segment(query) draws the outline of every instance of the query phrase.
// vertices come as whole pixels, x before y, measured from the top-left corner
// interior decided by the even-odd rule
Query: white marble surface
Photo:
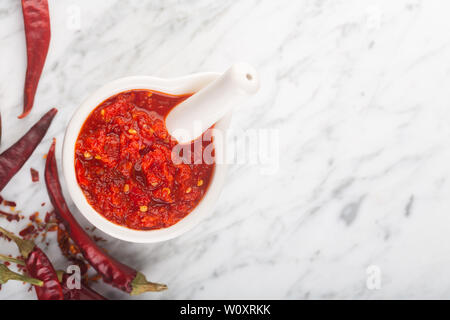
[[[22,17],[19,0],[1,0],[0,8],[0,108],[3,119],[2,151],[53,105],[60,111],[45,140],[22,170],[1,193],[4,197],[18,201],[18,209],[28,216],[48,200],[43,182],[32,185],[29,172],[31,166],[43,172],[45,154],[53,137],[57,138],[60,152],[64,128],[78,104],[94,90],[110,80],[131,75],[178,76],[200,71],[223,71],[235,60],[249,61],[261,72],[262,90],[248,106],[235,113],[232,125],[243,128],[272,128],[280,131],[280,169],[276,175],[262,175],[259,166],[232,165],[220,200],[211,216],[193,231],[175,240],[153,245],[130,244],[110,239],[106,247],[113,255],[143,271],[153,280],[167,283],[171,289],[161,294],[148,294],[137,297],[144,299],[262,298],[304,299],[449,298],[450,290],[450,38],[449,1],[387,0],[244,1],[50,0],[53,35],[50,51],[32,115],[19,121],[26,59]],[[34,294],[20,284],[10,282],[0,292],[0,299],[34,299]],[[366,284],[368,266],[376,266],[381,272],[380,290],[369,290]],[[47,252],[59,269],[68,264],[53,243]],[[97,288],[111,298],[129,298],[123,293],[99,284]],[[16,253],[13,244],[1,242],[2,253]],[[79,9],[82,21],[78,31],[71,18]],[[19,225],[0,220],[0,224],[19,231]],[[80,222],[88,223],[78,215]]]

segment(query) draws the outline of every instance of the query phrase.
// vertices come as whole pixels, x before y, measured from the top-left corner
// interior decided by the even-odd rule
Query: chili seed
[[[203,185],[203,181],[201,178],[199,181],[198,179],[197,186],[199,187]]]
[[[84,152],[84,157],[87,159],[92,158],[92,155],[88,152],[86,152],[88,151]]]
[[[100,155],[96,155],[95,158],[95,159],[100,160],[102,159]]]
[[[105,116],[105,111],[103,108],[101,111],[101,115],[104,116]]]
[[[190,188],[189,186],[186,190],[186,193],[190,193],[192,190],[191,186]]]
[[[127,184],[125,184],[124,187],[124,191],[125,193],[129,192],[130,186]]]
[[[140,211],[143,212],[147,212],[148,211],[148,207],[146,206],[140,206]]]
[[[137,131],[134,129],[130,129],[127,131],[131,134],[137,134]]]
[[[162,191],[168,193],[166,194],[170,195],[171,191],[169,188],[163,188]]]
[[[155,187],[159,184],[156,182],[154,182],[150,184],[154,187]]]

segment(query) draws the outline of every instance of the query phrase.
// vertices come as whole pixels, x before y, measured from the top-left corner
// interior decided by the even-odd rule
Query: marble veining
[[[234,111],[232,127],[241,130],[257,128],[278,130],[279,134],[279,170],[273,175],[262,174],[259,165],[231,164],[227,181],[215,211],[195,229],[179,238],[159,244],[141,245],[114,240],[96,230],[98,235],[108,239],[104,245],[110,253],[147,274],[151,280],[167,283],[170,290],[160,294],[144,294],[136,299],[323,299],[448,298],[450,270],[450,107],[450,38],[448,34],[450,2],[414,0],[331,0],[279,1],[261,0],[227,1],[50,0],[52,24],[52,43],[32,114],[24,120],[16,119],[22,109],[22,94],[26,62],[22,15],[19,0],[2,0],[0,5],[0,109],[3,121],[2,151],[13,142],[50,107],[57,106],[59,113],[48,134],[23,169],[2,192],[3,197],[15,200],[25,217],[38,210],[43,214],[51,209],[42,179],[45,155],[54,136],[58,142],[58,162],[65,127],[76,108],[91,92],[107,82],[124,76],[147,75],[174,77],[201,71],[223,71],[235,61],[248,61],[259,70],[262,83],[261,92],[244,107]],[[19,283],[7,283],[0,292],[0,299],[35,299],[35,294]],[[57,268],[64,268],[68,262],[60,255],[52,234],[48,253]],[[99,282],[95,287],[110,298],[131,298]],[[4,241],[0,243],[1,253],[16,254],[14,245]],[[29,171],[30,166],[40,171],[42,181],[32,184]],[[25,221],[19,225],[1,219],[0,224],[16,231],[24,227]],[[379,276],[379,287],[369,285],[375,273]],[[89,225],[71,205],[82,225]]]

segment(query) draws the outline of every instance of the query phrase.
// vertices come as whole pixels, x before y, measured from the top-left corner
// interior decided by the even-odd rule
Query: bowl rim
[[[70,120],[65,133],[62,151],[63,172],[69,194],[79,211],[91,224],[112,237],[130,242],[141,243],[152,243],[164,241],[180,236],[193,228],[213,210],[222,189],[228,166],[224,163],[216,163],[214,172],[206,193],[196,207],[185,217],[172,226],[163,229],[149,230],[136,230],[121,226],[110,221],[97,212],[88,202],[77,181],[75,170],[75,144],[82,126],[87,118],[96,107],[110,97],[123,91],[144,89],[177,95],[196,92],[220,76],[219,73],[208,72],[192,74],[188,76],[168,79],[149,76],[136,76],[122,78],[111,82],[98,89],[80,104]],[[224,160],[225,146],[225,141],[218,139],[214,143],[216,157]],[[232,114],[228,114],[216,123],[215,129],[226,131],[229,125]]]

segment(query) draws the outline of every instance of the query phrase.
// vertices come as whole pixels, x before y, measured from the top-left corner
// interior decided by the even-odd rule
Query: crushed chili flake
[[[36,221],[37,218],[39,214],[39,212],[37,212],[33,213],[31,216],[30,214],[29,220],[32,221]]]
[[[19,232],[19,234],[22,238],[27,239],[28,239],[35,233],[36,229],[33,224],[29,224],[28,226]]]
[[[46,222],[44,223],[48,223],[52,220],[54,221],[56,220],[55,215],[55,214],[52,210],[51,212],[47,212],[44,220]]]
[[[9,242],[11,242],[11,239],[6,236],[5,235],[0,233],[0,239],[3,239]]]
[[[39,217],[39,212],[35,212],[28,217],[30,222],[22,231],[21,229],[20,234],[24,239],[31,240],[35,240],[39,236],[41,236],[41,242],[45,241],[48,234],[46,233],[56,231],[56,221],[52,213],[47,213],[44,223]],[[19,221],[26,218],[18,213],[7,213],[0,210],[0,217],[2,216],[11,221]]]
[[[16,202],[7,200],[3,200],[3,204],[4,206],[15,207],[17,206]]]
[[[32,168],[30,168],[31,178],[32,176],[32,182],[38,182],[39,180],[39,172],[36,170]]]
[[[85,228],[86,231],[94,232],[96,229],[96,227],[95,226],[89,227],[88,226],[86,227]]]
[[[88,282],[98,282],[98,280],[99,280],[103,277],[99,274],[97,274],[93,276],[88,278]]]
[[[9,213],[1,211],[0,212],[0,216],[2,216],[6,218],[9,222],[16,221],[20,221],[22,217],[17,213]]]

